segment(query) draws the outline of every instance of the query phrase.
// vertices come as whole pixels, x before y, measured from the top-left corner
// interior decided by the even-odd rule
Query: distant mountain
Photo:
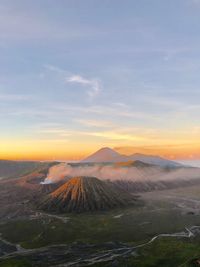
[[[128,159],[135,161],[141,161],[145,163],[150,164],[156,165],[164,167],[178,167],[182,166],[181,164],[174,161],[173,161],[159,157],[160,156],[146,155],[138,153],[137,153],[127,157],[130,158]]]
[[[140,154],[138,153],[128,156],[119,154],[119,153],[112,149],[107,147],[99,150],[82,161],[84,163],[88,162],[89,163],[111,162],[113,163],[122,162],[139,161],[148,164],[155,165],[163,167],[178,167],[182,166],[182,165],[176,162],[165,159],[158,156]]]
[[[136,194],[143,192],[148,192],[160,190],[165,190],[179,188],[189,187],[194,185],[199,186],[200,184],[200,179],[198,178],[194,178],[192,177],[188,179],[186,179],[179,177],[179,179],[163,180],[151,181],[145,181],[117,180],[116,180],[112,182],[120,188],[128,192]]]
[[[113,165],[116,167],[121,168],[125,167],[124,168],[130,167],[143,168],[155,167],[155,165],[147,163],[137,160],[134,161],[130,160],[131,161],[122,162],[118,162]]]
[[[85,177],[80,177],[72,178],[67,182],[49,195],[41,205],[42,208],[49,211],[62,212],[84,212],[93,211],[106,210],[118,207],[126,206],[135,203],[135,198],[130,194],[120,189],[112,184],[108,182],[102,181],[94,177]]]
[[[95,162],[93,163],[102,162],[115,162],[126,161],[127,159],[127,157],[123,155],[122,155],[110,148],[106,147],[102,148],[93,154],[81,161],[84,162],[89,162],[87,163]]]
[[[53,165],[54,163],[45,162],[27,161],[18,161],[4,160],[0,160],[0,179],[7,178],[16,178],[20,176],[22,176],[40,169],[41,170],[42,170]]]

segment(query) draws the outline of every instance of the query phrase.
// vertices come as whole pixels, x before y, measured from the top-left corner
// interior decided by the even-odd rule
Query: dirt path
[[[177,237],[186,238],[190,238],[195,236],[200,233],[200,226],[193,226],[189,228],[185,227],[185,231],[169,234],[165,233],[154,236],[149,241],[139,245],[135,246],[131,246],[124,244],[113,245],[114,248],[108,249],[108,244],[102,244],[101,250],[97,249],[94,253],[95,245],[82,244],[80,248],[78,244],[75,246],[68,246],[64,244],[57,245],[53,246],[49,246],[35,249],[25,249],[17,247],[18,245],[9,242],[3,239],[1,241],[13,246],[14,244],[16,247],[16,251],[0,257],[0,261],[1,260],[17,257],[15,256],[23,256],[33,258],[39,261],[49,256],[52,259],[59,254],[59,258],[62,262],[66,259],[69,262],[55,265],[55,261],[52,266],[59,267],[88,266],[95,263],[112,261],[120,257],[127,255],[134,255],[137,249],[148,245],[152,243],[159,238]],[[88,252],[91,248],[93,252]],[[74,259],[69,260],[71,256]]]

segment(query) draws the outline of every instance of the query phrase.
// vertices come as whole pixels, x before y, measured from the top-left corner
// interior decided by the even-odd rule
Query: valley
[[[197,266],[200,255],[200,192],[199,169],[186,166],[162,166],[139,161],[130,161],[128,162],[86,163],[54,163],[36,169],[28,174],[14,178],[2,179],[0,185],[0,267],[49,267],[92,266],[101,267],[126,266],[149,267],[158,266],[175,267],[180,266],[184,267]],[[112,179],[106,179],[100,175],[104,175],[112,171]],[[81,176],[85,174],[95,174],[98,178],[90,176]],[[74,178],[74,174],[80,175]]]
[[[114,261],[119,267],[122,261],[127,266],[135,266],[131,264],[140,264],[138,266],[158,266],[156,265],[150,265],[148,258],[155,264],[161,256],[165,258],[167,253],[168,261],[170,252],[176,246],[184,248],[184,256],[180,250],[177,256],[181,264],[186,259],[191,259],[200,253],[198,246],[200,241],[199,232],[199,228],[200,216],[199,211],[200,199],[197,206],[198,195],[200,192],[200,186],[196,191],[195,200],[187,196],[187,191],[193,190],[189,186],[187,189],[167,190],[160,192],[154,192],[142,193],[141,198],[145,201],[143,205],[136,208],[119,209],[107,212],[76,214],[67,214],[60,216],[66,218],[66,222],[62,220],[59,215],[55,215],[37,212],[33,215],[25,216],[22,218],[15,218],[11,220],[5,220],[0,226],[0,231],[2,234],[2,242],[10,242],[11,248],[4,249],[5,253],[0,259],[0,266],[14,266],[12,265],[5,265],[15,262],[21,266],[55,266],[112,266]],[[15,243],[21,246],[25,250],[12,251]],[[163,248],[162,254],[155,254],[160,248]],[[178,266],[174,262],[170,259],[171,266]],[[152,260],[152,248],[154,257]],[[145,252],[145,259],[142,257]],[[178,198],[175,194],[179,194]]]

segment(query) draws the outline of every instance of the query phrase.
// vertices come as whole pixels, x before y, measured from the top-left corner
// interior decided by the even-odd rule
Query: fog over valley
[[[61,163],[50,168],[47,176],[43,183],[52,183],[57,182],[67,177],[84,176],[90,176],[105,180],[120,180],[141,181],[139,182],[146,181],[156,181],[160,180],[167,181],[181,179],[187,180],[196,178],[200,178],[200,169],[198,168],[182,167],[169,169],[158,166],[151,166],[151,165],[141,168],[140,166],[136,167],[126,167],[115,165],[117,164],[107,165],[95,164],[91,166],[87,165],[83,165],[73,166],[67,163]]]

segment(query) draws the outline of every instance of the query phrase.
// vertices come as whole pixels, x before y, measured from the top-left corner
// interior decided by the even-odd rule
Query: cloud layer
[[[159,167],[155,167],[139,168],[133,167],[123,168],[112,166],[96,166],[98,165],[90,166],[81,166],[73,167],[66,163],[61,163],[50,168],[49,172],[46,179],[45,178],[44,183],[52,183],[57,182],[66,178],[80,176],[87,176],[96,177],[100,179],[107,180],[107,179],[112,180],[122,180],[138,182],[153,181],[167,181],[181,179],[179,180],[184,180],[196,178],[200,178],[200,169],[195,169],[189,168],[187,169],[183,168],[179,169],[169,172],[167,172],[163,169]]]

